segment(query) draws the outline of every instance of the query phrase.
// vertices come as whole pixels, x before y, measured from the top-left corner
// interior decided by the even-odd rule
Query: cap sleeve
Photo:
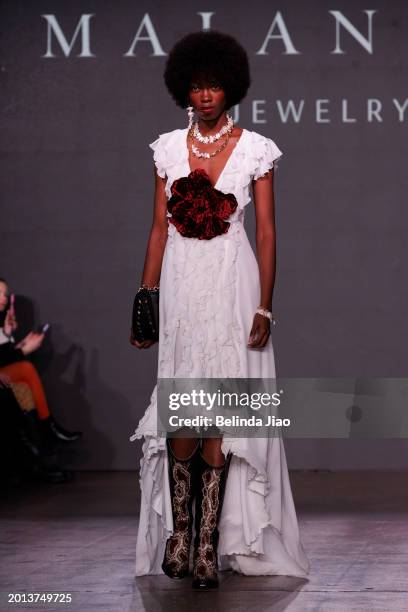
[[[154,161],[157,171],[158,175],[162,178],[164,178],[166,174],[166,153],[162,136],[161,134],[156,140],[149,144],[149,147],[154,150],[153,157]]]
[[[253,178],[256,180],[263,176],[273,168],[277,169],[277,163],[280,159],[283,153],[272,139],[257,134],[258,137],[255,143],[255,166],[253,172]]]

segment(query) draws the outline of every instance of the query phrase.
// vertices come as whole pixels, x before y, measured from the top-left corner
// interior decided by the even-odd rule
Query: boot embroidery
[[[221,470],[210,469],[203,472],[202,479],[202,492],[201,519],[199,527],[199,543],[195,554],[194,573],[194,578],[204,579],[216,577],[218,565],[215,538],[214,538],[217,525],[217,516],[219,505],[219,494],[220,488]]]
[[[172,462],[170,473],[173,481],[173,493],[172,497],[173,517],[173,534],[167,539],[163,563],[163,570],[168,574],[180,575],[188,572],[192,532],[191,498],[192,496],[192,476],[191,471],[192,461],[176,461]]]

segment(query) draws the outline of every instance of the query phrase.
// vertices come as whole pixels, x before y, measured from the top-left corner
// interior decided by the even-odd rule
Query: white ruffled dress
[[[244,129],[215,186],[218,190],[235,195],[238,207],[228,220],[231,224],[227,233],[208,240],[183,237],[170,222],[160,277],[160,325],[158,355],[158,377],[201,378],[275,378],[275,367],[272,333],[264,349],[248,349],[247,342],[260,295],[259,267],[244,226],[245,207],[251,202],[250,191],[251,180],[259,178],[275,166],[282,153],[274,141],[255,132]],[[305,577],[309,572],[309,562],[301,543],[282,438],[278,437],[264,438],[230,438],[223,436],[222,450],[225,455],[231,450],[232,455],[220,522],[219,563],[221,570],[230,568],[245,575],[283,575]],[[141,506],[136,548],[136,575],[160,574],[166,540],[172,534],[173,524],[168,474],[168,462],[165,438],[157,436],[156,423],[157,389],[155,385],[146,411],[131,440],[144,438],[140,468]],[[186,128],[161,134],[150,146],[153,150],[158,174],[167,180],[165,188],[169,199],[173,181],[190,173]]]

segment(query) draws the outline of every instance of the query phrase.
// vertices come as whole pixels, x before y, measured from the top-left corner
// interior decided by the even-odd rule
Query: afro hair
[[[165,83],[171,95],[179,107],[186,108],[189,104],[189,93],[192,82],[197,79],[216,80],[226,93],[226,110],[239,103],[245,96],[251,83],[248,57],[244,48],[230,35],[214,30],[203,30],[186,35],[176,43],[170,52],[165,66],[164,77]]]

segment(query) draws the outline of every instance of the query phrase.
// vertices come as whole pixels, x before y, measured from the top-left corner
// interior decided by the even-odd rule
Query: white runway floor
[[[78,473],[73,483],[61,485],[33,485],[13,492],[1,502],[0,610],[77,610],[81,612],[163,611],[236,612],[251,610],[300,612],[315,611],[327,612],[390,611],[408,611],[408,490],[406,473],[350,472],[346,473],[290,472],[303,542],[312,565],[309,580],[286,577],[246,577],[231,573],[223,574],[219,592],[197,593],[191,590],[190,577],[176,583],[164,576],[133,578],[138,501],[137,496],[137,473],[121,473]],[[72,593],[72,604],[7,605],[8,593]]]

